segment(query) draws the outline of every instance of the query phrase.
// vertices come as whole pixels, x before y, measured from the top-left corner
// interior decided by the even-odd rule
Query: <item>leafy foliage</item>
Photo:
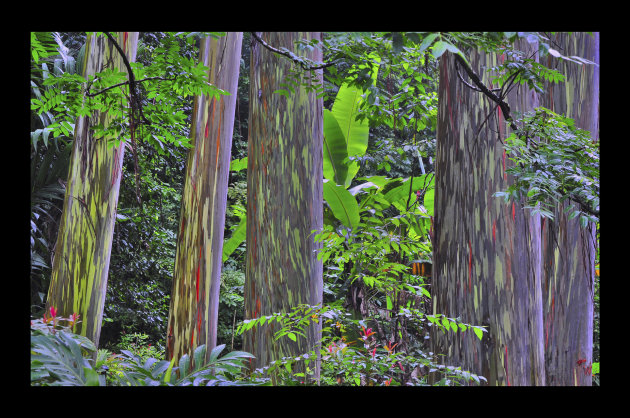
[[[253,356],[248,353],[237,351],[229,352],[222,357],[218,357],[226,345],[220,345],[212,349],[207,362],[205,360],[207,348],[204,344],[195,349],[192,357],[185,353],[179,360],[179,366],[174,367],[175,359],[169,361],[150,358],[144,361],[138,355],[126,350],[122,351],[122,364],[126,369],[123,373],[124,377],[120,380],[120,385],[139,386],[191,386],[236,385],[235,377],[239,375],[245,361]]]
[[[537,108],[536,110],[523,116],[521,129],[505,140],[506,153],[515,164],[506,171],[514,175],[514,183],[504,192],[496,192],[495,196],[503,196],[505,200],[525,198],[525,207],[532,209],[532,213],[540,213],[543,217],[553,218],[552,208],[559,202],[571,202],[565,211],[572,211],[568,218],[579,217],[581,225],[585,226],[589,222],[598,222],[599,215],[599,142],[593,143],[590,133],[576,128],[572,119],[564,117],[544,108]]]
[[[174,367],[176,359],[171,361],[159,360],[153,357],[144,358],[137,352],[123,349],[121,355],[111,356],[108,350],[99,350],[95,361],[91,358],[85,358],[98,350],[88,338],[71,333],[72,326],[78,322],[75,314],[70,318],[57,317],[55,309],[51,307],[50,316],[31,321],[31,384],[39,386],[103,386],[110,385],[133,386],[165,386],[238,385],[237,379],[244,377],[241,371],[245,366],[245,362],[254,356],[248,353],[240,351],[233,351],[219,357],[226,345],[219,345],[211,350],[206,361],[207,346],[203,345],[196,348],[192,356],[185,354],[179,359],[178,366]],[[109,371],[107,364],[114,367],[113,373],[106,377],[105,373]],[[257,382],[243,381],[247,384],[256,384]],[[133,337],[143,339],[140,334]]]
[[[51,307],[49,317],[46,313],[43,318],[31,321],[31,380],[33,385],[68,386],[97,386],[102,382],[98,375],[92,368],[88,360],[84,358],[84,353],[96,352],[96,348],[89,338],[71,333],[73,325],[79,322],[76,313],[70,318],[57,317],[55,308]]]

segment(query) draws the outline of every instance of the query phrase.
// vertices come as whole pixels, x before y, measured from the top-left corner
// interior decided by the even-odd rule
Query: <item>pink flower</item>
[[[78,319],[80,315],[75,312],[71,315],[70,320],[70,321],[69,325],[72,329],[74,333],[74,326]]]
[[[374,361],[375,357],[376,347],[375,347],[372,352],[372,358]]]
[[[360,337],[365,341],[366,341],[368,337],[376,333],[374,332],[373,332],[371,328],[366,329],[363,325],[361,333],[364,334]]]
[[[52,305],[49,310],[51,315],[53,318],[56,317],[57,313],[57,311]]]

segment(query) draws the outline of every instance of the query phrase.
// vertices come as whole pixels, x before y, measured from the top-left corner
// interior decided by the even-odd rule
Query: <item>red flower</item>
[[[52,305],[49,310],[51,315],[53,318],[56,317],[57,313],[57,311]]]
[[[391,342],[388,342],[388,343],[385,347],[390,355],[393,351],[393,348],[399,343],[397,343],[393,345],[391,345]]]
[[[373,332],[371,328],[368,328],[367,331],[363,325],[362,327],[362,331],[363,335],[361,338],[365,340],[370,336],[374,334],[376,333],[374,332]]]

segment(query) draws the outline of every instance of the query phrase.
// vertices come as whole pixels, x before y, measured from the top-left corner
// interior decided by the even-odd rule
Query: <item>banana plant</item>
[[[364,155],[367,149],[369,134],[369,123],[367,119],[357,120],[360,106],[365,99],[366,91],[355,86],[351,86],[345,82],[339,89],[331,110],[324,109],[324,177],[347,188],[358,171],[360,165],[355,161],[347,161],[349,157],[360,157]],[[370,75],[375,84],[378,74],[378,66],[376,66]],[[375,55],[369,55],[370,59],[378,62],[379,58]],[[366,65],[359,65],[359,69],[367,67]]]

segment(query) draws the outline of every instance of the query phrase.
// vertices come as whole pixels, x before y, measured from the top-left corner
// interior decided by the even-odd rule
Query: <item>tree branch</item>
[[[101,90],[95,93],[89,93],[89,87],[87,93],[85,94],[89,97],[94,97],[105,92],[106,91],[111,89],[117,87],[130,84],[129,83],[129,81],[125,81],[108,87]],[[136,80],[135,83],[137,84],[141,83],[145,81],[153,80],[172,81],[173,81],[177,78],[167,78],[159,76],[156,76],[152,77],[148,77],[140,80]]]
[[[273,52],[284,56],[288,58],[294,62],[300,65],[306,71],[322,69],[336,64],[337,60],[333,61],[329,63],[324,63],[320,65],[314,66],[307,66],[293,54],[288,51],[282,51],[268,44],[255,32],[251,32],[252,37],[259,43],[267,49]]]
[[[512,129],[516,131],[517,127],[512,118],[509,105],[502,98],[498,96],[486,86],[482,82],[480,78],[458,54],[454,54],[456,63],[463,67],[469,77],[481,92],[489,98],[499,106],[504,116],[505,120],[509,122]]]

